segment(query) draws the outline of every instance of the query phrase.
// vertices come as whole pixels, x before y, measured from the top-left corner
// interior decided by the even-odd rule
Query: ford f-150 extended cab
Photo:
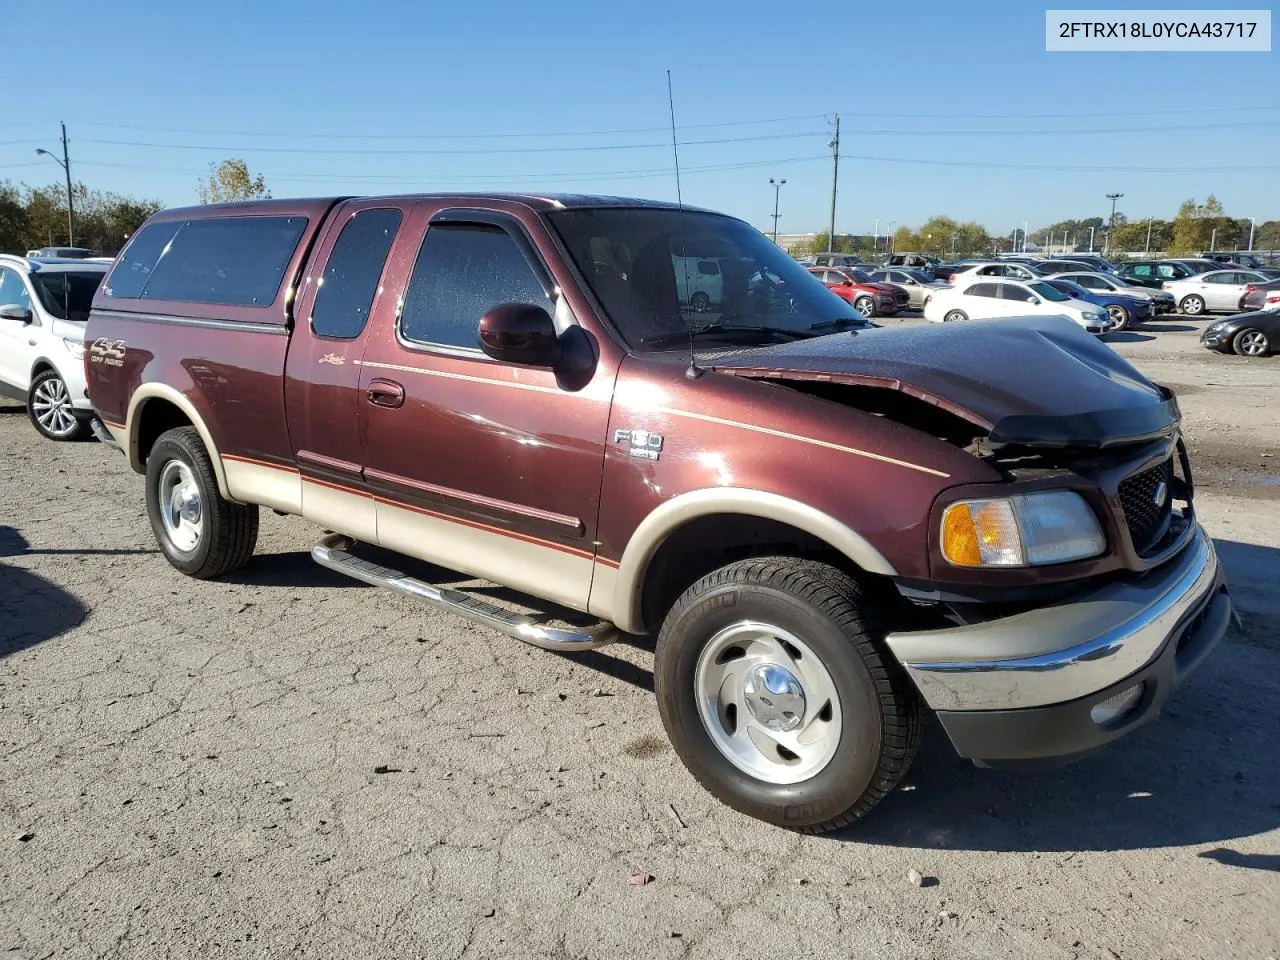
[[[1223,635],[1233,611],[1211,541],[1198,525],[1176,398],[1066,319],[1050,317],[880,330],[743,221],[669,204],[580,196],[441,195],[257,202],[159,212],[135,234],[97,293],[89,322],[85,363],[95,412],[145,483],[150,524],[169,562],[194,578],[216,577],[250,561],[261,505],[326,528],[312,555],[324,566],[455,612],[532,644],[562,651],[595,647],[625,634],[657,634],[654,669],[659,713],[679,756],[711,793],[750,815],[806,832],[835,828],[858,818],[894,788],[912,760],[924,707],[935,711],[958,753],[981,764],[1064,758],[1095,749],[1146,722]],[[384,566],[387,551],[430,562],[532,598],[521,610]],[[719,265],[721,286],[715,304],[681,302],[696,285],[677,273],[708,259]]]

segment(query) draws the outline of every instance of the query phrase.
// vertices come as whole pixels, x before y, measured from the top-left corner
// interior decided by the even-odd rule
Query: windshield
[[[720,339],[737,343],[775,343],[868,324],[860,314],[755,229],[740,221],[720,215],[669,209],[593,208],[556,211],[547,215],[588,285],[625,341],[633,348],[649,350],[677,349],[692,335],[704,341]],[[718,266],[717,273],[703,273],[698,267],[707,261]]]
[[[1029,289],[1030,289],[1045,300],[1056,302],[1061,302],[1071,299],[1071,298],[1046,282],[1037,282],[1028,284]]]
[[[95,292],[105,275],[105,271],[83,272],[60,272],[36,272],[31,275],[31,280],[43,308],[57,319],[86,322]]]
[[[932,278],[920,270],[911,269],[902,272],[904,272],[913,279],[920,283],[930,283]]]

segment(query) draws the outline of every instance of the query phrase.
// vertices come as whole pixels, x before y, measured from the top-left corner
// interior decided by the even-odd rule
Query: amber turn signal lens
[[[944,555],[953,564],[963,566],[980,566],[981,558],[977,530],[967,503],[958,503],[950,506],[945,511],[942,524],[942,548]]]

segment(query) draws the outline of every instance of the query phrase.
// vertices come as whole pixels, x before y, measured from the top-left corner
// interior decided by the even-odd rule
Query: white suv
[[[47,438],[66,441],[84,438],[90,432],[91,406],[87,395],[84,365],[84,329],[94,295],[110,264],[83,260],[43,260],[0,254],[0,393],[25,401],[32,424]]]

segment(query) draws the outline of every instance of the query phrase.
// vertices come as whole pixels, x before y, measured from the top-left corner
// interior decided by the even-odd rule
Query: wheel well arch
[[[128,454],[131,467],[138,473],[145,473],[147,460],[155,443],[164,432],[181,426],[192,426],[198,431],[210,457],[217,480],[220,494],[227,499],[233,499],[229,495],[222,461],[208,428],[190,401],[175,389],[161,384],[145,384],[136,391],[131,399],[127,418]]]
[[[707,573],[727,563],[752,556],[778,554],[818,558],[854,573],[893,576],[897,571],[874,546],[846,525],[813,507],[775,494],[732,487],[690,492],[666,501],[642,522],[630,540],[619,565],[611,612],[613,621],[624,630],[641,633],[656,629],[670,604],[691,585]]]
[[[33,362],[30,377],[31,381],[46,371],[52,371],[56,373],[57,370],[53,362],[44,357],[40,357]]]

